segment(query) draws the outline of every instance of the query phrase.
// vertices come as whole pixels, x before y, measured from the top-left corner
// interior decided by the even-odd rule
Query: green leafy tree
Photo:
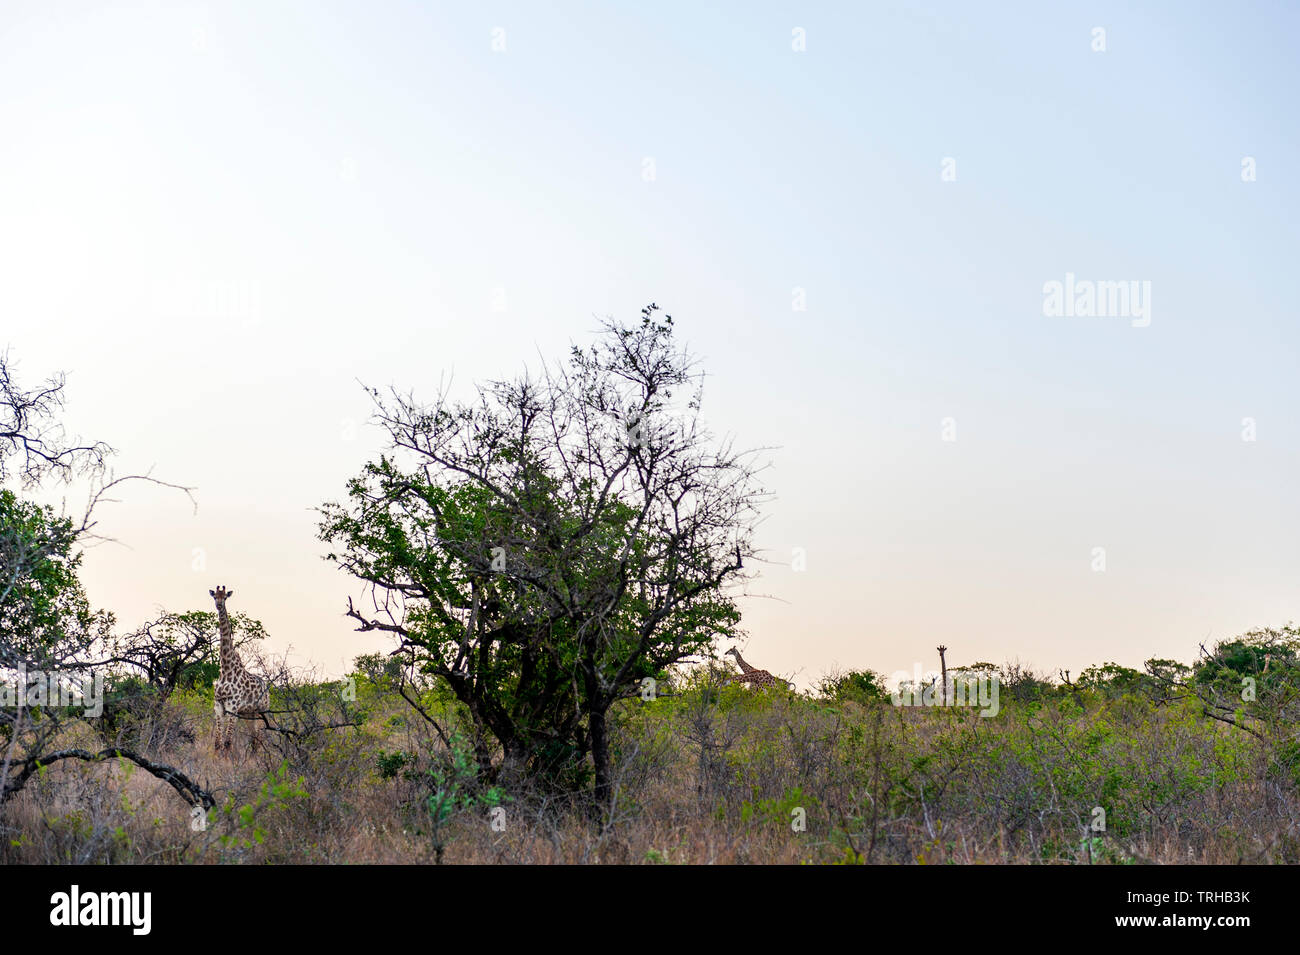
[[[1265,628],[1250,631],[1236,638],[1217,642],[1211,651],[1202,646],[1200,659],[1190,668],[1162,660],[1148,661],[1147,672],[1171,699],[1191,698],[1199,701],[1203,714],[1248,733],[1262,743],[1293,739],[1300,720],[1300,671],[1295,664],[1300,650],[1300,631],[1291,624],[1279,629]]]
[[[0,490],[0,617],[0,664],[55,668],[86,650],[110,631],[114,618],[107,612],[93,610],[77,576],[83,554],[75,549],[77,538],[73,520],[56,514],[53,508],[23,501],[12,490]]]
[[[715,443],[700,418],[702,379],[689,355],[674,343],[672,317],[659,318],[652,304],[635,326],[608,322],[598,342],[586,350],[573,347],[568,362],[546,366],[540,378],[490,382],[469,402],[422,405],[409,395],[373,393],[379,423],[390,433],[391,453],[370,464],[348,485],[348,502],[324,506],[320,536],[333,546],[328,557],[365,584],[374,605],[368,613],[348,604],[359,629],[392,632],[413,665],[444,680],[469,711],[479,734],[473,745],[484,766],[496,741],[506,773],[543,769],[591,755],[596,796],[603,804],[612,796],[607,714],[614,702],[636,695],[674,664],[707,650],[719,633],[734,633],[740,620],[731,589],[746,578],[744,564],[763,491],[756,485],[751,452],[736,452],[728,442]]]

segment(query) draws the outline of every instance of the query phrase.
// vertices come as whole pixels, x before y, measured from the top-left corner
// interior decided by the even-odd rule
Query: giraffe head
[[[221,584],[214,590],[210,590],[210,595],[213,597],[218,608],[224,608],[227,599],[233,596],[233,590],[226,590]]]
[[[739,654],[737,649],[733,647],[726,651],[723,655],[725,657],[734,655],[739,661]]]

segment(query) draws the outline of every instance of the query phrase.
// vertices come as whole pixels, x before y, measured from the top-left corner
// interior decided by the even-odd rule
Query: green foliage
[[[1050,681],[1018,662],[1009,662],[998,668],[999,692],[1004,702],[1023,703],[1039,702],[1055,695],[1057,689]]]
[[[74,551],[76,535],[72,520],[57,515],[53,508],[24,501],[9,489],[0,489],[0,525],[4,536],[0,541],[0,651],[8,660],[21,659],[35,663],[59,661],[85,650],[93,641],[107,633],[114,622],[111,613],[92,610],[77,575],[82,559],[81,551]]]
[[[399,684],[402,674],[402,660],[389,654],[373,653],[356,656],[354,663],[355,676],[365,678],[369,685],[380,691],[391,691]]]
[[[1151,679],[1139,671],[1112,663],[1107,663],[1101,666],[1089,666],[1078,677],[1077,684],[1080,688],[1098,690],[1109,696],[1119,696],[1145,688],[1150,685]]]
[[[1195,682],[1204,686],[1217,686],[1230,689],[1239,684],[1243,677],[1262,677],[1266,668],[1272,673],[1283,673],[1295,669],[1300,648],[1300,630],[1290,624],[1279,629],[1265,628],[1251,631],[1238,638],[1217,643],[1212,652],[1199,661],[1192,673]]]
[[[1102,864],[1131,865],[1135,862],[1133,858],[1115,846],[1114,843],[1100,836],[1090,836],[1084,838],[1076,848],[1075,854],[1079,862],[1085,862],[1089,864]]]
[[[806,814],[810,814],[817,804],[817,800],[803,791],[800,787],[793,787],[776,798],[760,798],[743,802],[740,807],[740,819],[742,823],[751,823],[790,831],[795,811],[801,809]]]
[[[479,784],[478,768],[471,748],[460,738],[454,738],[452,749],[428,770],[429,792],[426,804],[432,826],[436,829],[446,823],[455,813],[480,808],[491,808],[501,805],[505,799],[504,790],[497,786],[483,786]]]
[[[1269,760],[1268,772],[1271,777],[1284,779],[1296,787],[1300,787],[1300,737],[1281,740]]]
[[[381,779],[394,779],[408,767],[414,764],[416,758],[414,754],[403,751],[387,752],[381,748],[376,755],[377,768]]]
[[[309,799],[302,776],[291,778],[286,761],[267,775],[255,799],[247,804],[236,806],[233,800],[228,801],[223,810],[229,819],[233,832],[218,837],[222,847],[247,849],[265,842],[269,827],[289,812],[300,802]]]
[[[818,688],[821,696],[836,703],[850,701],[862,704],[889,702],[891,690],[885,686],[883,675],[871,670],[862,670],[829,677],[822,680]]]
[[[1225,681],[1232,683],[1237,681],[1243,675],[1257,675],[1264,669],[1265,663],[1266,647],[1255,642],[1244,639],[1222,642],[1217,646],[1214,654],[1199,663],[1194,672],[1194,676],[1199,683],[1208,684]]]
[[[437,754],[434,763],[426,772],[425,779],[428,791],[424,804],[429,836],[433,844],[437,861],[441,864],[446,846],[446,828],[461,814],[494,810],[509,800],[503,787],[483,784],[475,753],[462,736],[452,736],[450,750]]]

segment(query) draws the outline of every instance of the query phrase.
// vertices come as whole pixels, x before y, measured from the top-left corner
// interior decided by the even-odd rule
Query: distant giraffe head
[[[210,590],[210,594],[214,599],[218,610],[224,610],[225,604],[227,599],[233,596],[233,590],[227,590],[221,584],[214,590]]]

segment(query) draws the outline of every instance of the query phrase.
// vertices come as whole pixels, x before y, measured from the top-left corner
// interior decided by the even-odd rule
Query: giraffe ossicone
[[[240,717],[256,717],[270,710],[269,683],[246,668],[234,646],[232,627],[225,603],[234,593],[219,585],[215,590],[209,590],[217,609],[221,646],[219,659],[220,671],[218,679],[214,684],[214,711],[215,719],[214,748],[219,753],[232,751],[235,728]],[[255,726],[254,741],[260,738],[260,731]]]

